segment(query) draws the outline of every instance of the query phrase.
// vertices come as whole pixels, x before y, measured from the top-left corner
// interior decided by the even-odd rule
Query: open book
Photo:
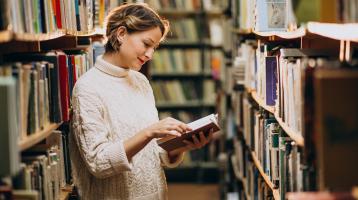
[[[220,128],[218,124],[217,115],[218,114],[211,114],[209,115],[204,117],[190,123],[187,125],[193,130],[191,131],[183,134],[179,137],[175,136],[168,136],[157,140],[158,145],[160,146],[168,152],[178,148],[188,145],[184,143],[183,140],[187,140],[193,142],[192,135],[196,134],[198,138],[201,131],[203,132],[205,136],[208,136],[211,128],[215,132],[221,129]]]

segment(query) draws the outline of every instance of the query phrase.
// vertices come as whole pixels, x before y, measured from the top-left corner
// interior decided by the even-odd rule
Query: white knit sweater
[[[158,115],[151,86],[145,76],[138,72],[118,67],[105,61],[99,56],[94,67],[82,76],[77,82],[74,88],[72,99],[73,110],[72,131],[70,141],[70,154],[75,185],[78,187],[81,199],[90,200],[114,199],[127,200],[156,200],[167,199],[167,190],[166,181],[162,166],[175,167],[182,161],[183,155],[179,157],[175,163],[170,163],[167,153],[153,140],[138,153],[129,162],[124,149],[123,142],[133,136],[141,130],[158,121]]]

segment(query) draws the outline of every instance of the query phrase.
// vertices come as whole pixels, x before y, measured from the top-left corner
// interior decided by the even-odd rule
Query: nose
[[[145,52],[145,57],[149,60],[151,60],[153,56],[154,50],[153,48],[148,48]]]

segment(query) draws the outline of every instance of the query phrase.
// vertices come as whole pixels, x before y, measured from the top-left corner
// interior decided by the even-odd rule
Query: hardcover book
[[[217,114],[211,114],[209,115],[204,117],[190,123],[188,125],[192,130],[192,131],[185,133],[179,137],[173,136],[168,136],[157,140],[158,145],[164,149],[169,152],[178,148],[186,146],[187,144],[182,141],[184,140],[193,141],[192,136],[197,134],[199,138],[199,132],[203,132],[205,136],[208,136],[210,129],[213,129],[213,133],[220,130],[219,124],[218,126]]]

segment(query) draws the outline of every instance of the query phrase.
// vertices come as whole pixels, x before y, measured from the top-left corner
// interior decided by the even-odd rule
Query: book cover
[[[179,137],[174,136],[170,136],[162,138],[158,140],[157,141],[158,145],[167,151],[171,151],[178,148],[186,146],[187,144],[182,141],[185,140],[192,141],[192,136],[194,135],[198,135],[201,131],[204,132],[204,136],[208,136],[210,129],[213,129],[214,131],[215,132],[220,130],[217,119],[217,114],[212,114],[205,117],[199,119],[188,124],[188,126],[192,128],[192,131],[186,133]]]
[[[277,60],[275,56],[269,56],[265,58],[266,60],[266,101],[266,105],[273,106],[275,105],[275,102],[277,98],[276,86],[277,82]]]

